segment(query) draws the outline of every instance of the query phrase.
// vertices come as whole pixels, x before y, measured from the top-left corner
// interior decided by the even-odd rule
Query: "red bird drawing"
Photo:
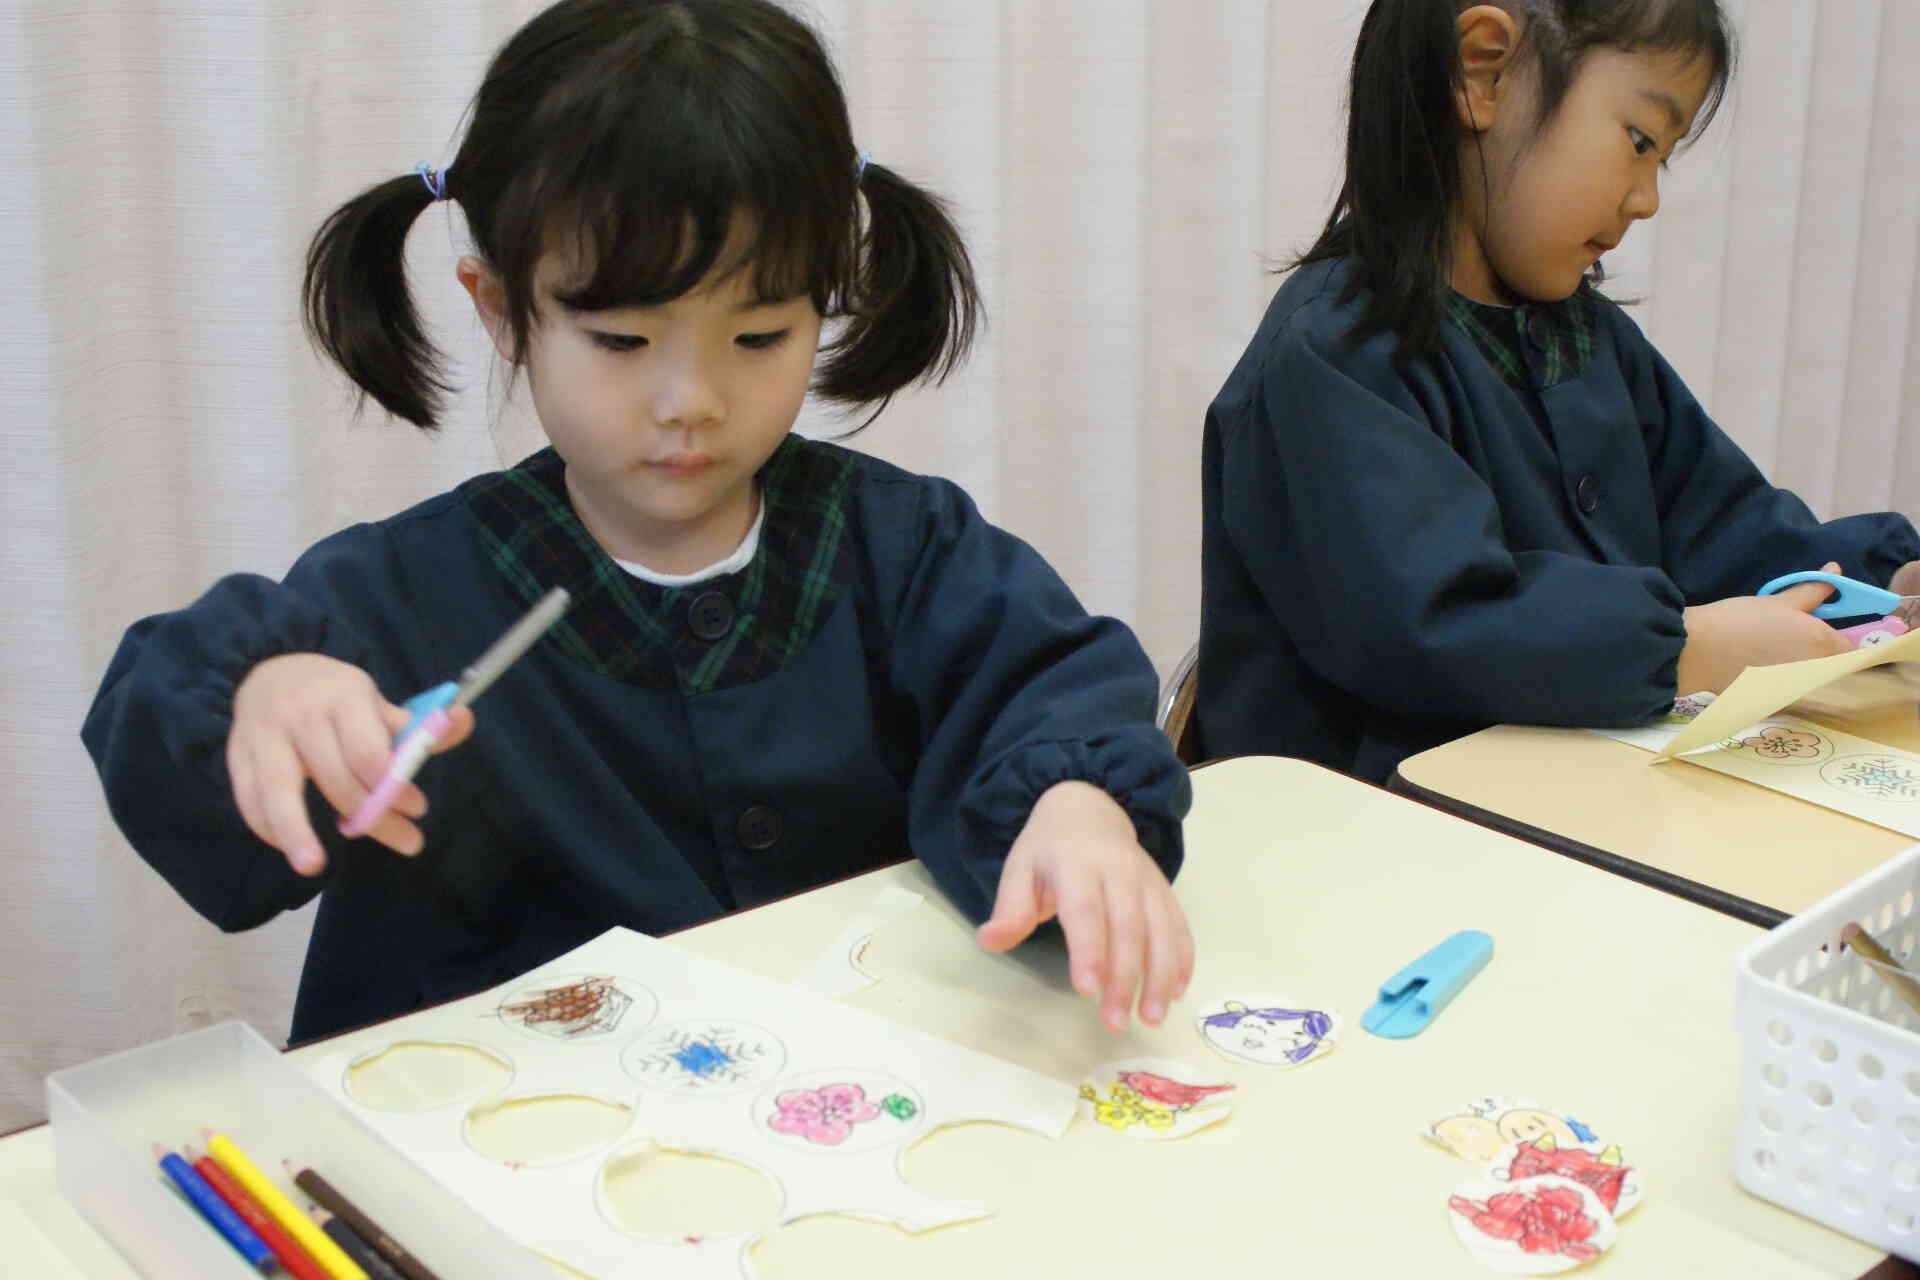
[[[1154,1073],[1142,1071],[1120,1071],[1115,1074],[1121,1083],[1146,1099],[1178,1111],[1189,1109],[1213,1094],[1234,1089],[1234,1084],[1204,1085],[1188,1085]]]

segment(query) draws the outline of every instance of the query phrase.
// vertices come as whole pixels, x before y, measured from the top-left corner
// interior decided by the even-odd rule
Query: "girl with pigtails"
[[[432,429],[446,383],[409,291],[403,253],[409,226],[438,199],[458,202],[473,242],[456,273],[501,358],[522,376],[551,447],[385,520],[335,533],[304,554],[281,581],[236,574],[181,610],[136,622],[114,657],[83,729],[116,819],[134,847],[214,924],[244,930],[322,894],[292,1027],[302,1039],[462,994],[529,969],[617,924],[657,934],[915,854],[995,950],[1058,917],[1075,981],[1110,1025],[1161,1020],[1192,969],[1191,937],[1168,882],[1179,866],[1188,781],[1151,719],[1156,676],[1124,625],[1088,615],[1031,547],[987,523],[958,488],[790,431],[806,392],[875,415],[898,389],[949,373],[971,345],[979,299],[962,239],[936,199],[856,149],[836,74],[813,32],[769,0],[560,0],[511,37],[490,65],[453,163],[389,179],[339,207],[311,242],[303,297],[313,338],[363,391],[391,414]],[[554,586],[571,593],[570,609],[453,730],[365,839],[339,833],[385,770],[405,695],[445,680]]]

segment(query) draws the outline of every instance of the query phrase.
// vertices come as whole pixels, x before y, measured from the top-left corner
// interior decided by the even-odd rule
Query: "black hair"
[[[440,180],[463,212],[478,253],[502,281],[518,366],[535,316],[534,274],[544,253],[560,250],[579,273],[556,290],[556,301],[573,310],[655,305],[681,296],[715,271],[751,270],[754,290],[768,301],[808,295],[824,318],[841,322],[823,350],[814,389],[827,400],[881,410],[894,393],[917,380],[940,381],[962,360],[973,342],[980,302],[969,256],[941,200],[856,152],[842,89],[820,40],[805,23],[770,0],[561,0],[526,23],[496,54],[476,95],[462,146]],[[409,293],[403,264],[406,232],[435,196],[420,175],[383,181],[341,206],[320,226],[308,249],[302,302],[309,334],[361,389],[393,414],[431,430],[448,384]],[[745,246],[723,263],[730,232],[742,218]]]
[[[1715,116],[1733,71],[1736,42],[1719,0],[1372,0],[1356,43],[1350,81],[1345,177],[1332,211],[1316,243],[1285,269],[1342,256],[1351,260],[1342,302],[1367,294],[1367,306],[1354,338],[1391,332],[1404,359],[1438,345],[1452,255],[1452,221],[1463,191],[1456,98],[1464,86],[1456,18],[1474,3],[1492,2],[1521,20],[1522,32],[1513,65],[1531,67],[1537,88],[1536,128],[1552,121],[1586,55],[1603,47],[1698,56],[1709,66],[1710,88],[1689,135],[1697,138]]]

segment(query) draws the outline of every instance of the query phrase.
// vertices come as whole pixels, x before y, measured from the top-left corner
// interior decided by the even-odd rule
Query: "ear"
[[[1483,132],[1492,127],[1505,87],[1504,73],[1510,69],[1519,38],[1519,25],[1505,9],[1493,4],[1479,4],[1462,11],[1457,20],[1462,80],[1455,104],[1460,127],[1472,132]]]
[[[510,363],[514,360],[514,338],[507,311],[504,286],[496,272],[478,257],[469,255],[460,257],[456,265],[456,277],[469,294],[479,318],[489,334],[501,358]]]

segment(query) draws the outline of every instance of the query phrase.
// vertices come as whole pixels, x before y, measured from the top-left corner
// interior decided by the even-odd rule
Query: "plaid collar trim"
[[[1449,290],[1446,301],[1447,318],[1467,336],[1505,382],[1519,390],[1542,390],[1584,375],[1593,355],[1596,306],[1589,286],[1584,285],[1568,298],[1556,303],[1532,303],[1510,308],[1481,303]]]
[[[573,604],[547,636],[571,659],[603,675],[637,686],[699,693],[745,683],[775,672],[808,644],[851,578],[846,506],[853,469],[853,454],[789,434],[758,473],[767,516],[753,561],[739,571],[686,587],[663,587],[634,577],[617,565],[582,526],[566,494],[564,461],[549,447],[510,470],[477,477],[458,490],[476,518],[486,558],[528,608],[554,585],[567,588]],[[702,639],[689,626],[689,610],[695,601],[717,593],[731,605],[732,621],[718,638]]]

